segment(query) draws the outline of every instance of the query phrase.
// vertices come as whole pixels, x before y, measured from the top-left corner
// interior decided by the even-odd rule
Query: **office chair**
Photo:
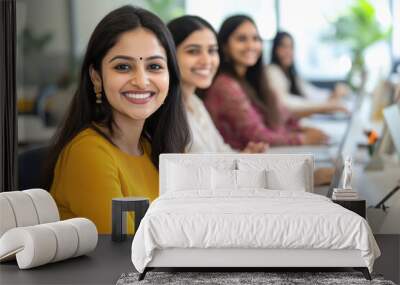
[[[21,190],[35,188],[40,188],[45,189],[44,181],[42,181],[43,175],[43,171],[49,148],[48,146],[42,146],[29,149],[22,152],[18,155],[18,189]]]

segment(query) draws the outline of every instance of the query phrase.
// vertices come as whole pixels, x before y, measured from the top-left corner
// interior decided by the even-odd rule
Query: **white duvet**
[[[132,261],[136,269],[141,273],[152,258],[155,249],[175,248],[257,248],[324,249],[359,249],[367,267],[372,271],[374,260],[381,254],[367,222],[358,215],[334,203],[327,198],[320,195],[304,192],[250,189],[231,192],[219,192],[217,197],[202,191],[201,195],[196,191],[175,192],[164,194],[153,202],[141,223],[134,238],[132,246]]]

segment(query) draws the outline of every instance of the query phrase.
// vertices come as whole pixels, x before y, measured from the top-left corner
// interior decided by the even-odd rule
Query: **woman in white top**
[[[288,108],[292,112],[299,117],[307,116],[317,113],[348,112],[339,99],[344,96],[349,91],[345,84],[337,84],[332,92],[328,90],[315,87],[302,79],[297,73],[294,63],[294,44],[292,36],[286,32],[278,32],[273,41],[271,57],[271,64],[267,66],[267,75],[271,86],[280,97],[282,101]]]
[[[203,103],[197,96],[195,92],[197,88],[204,89],[209,87],[218,68],[219,64],[218,46],[215,32],[211,25],[202,18],[195,16],[186,15],[172,20],[168,25],[176,45],[178,62],[181,74],[181,89],[188,120],[192,136],[192,143],[187,148],[187,152],[192,153],[200,153],[237,152],[226,144],[213,122]],[[256,153],[265,152],[266,148],[266,143],[250,142],[242,152]]]
[[[211,25],[202,18],[195,16],[186,15],[173,20],[167,25],[171,33],[176,44],[178,63],[181,74],[181,88],[188,121],[191,132],[192,143],[187,148],[187,152],[194,153],[237,152],[226,144],[213,122],[203,103],[197,96],[195,92],[197,88],[204,89],[210,86],[218,68],[219,64],[218,46],[217,41],[216,34]],[[314,173],[314,186],[320,185],[329,184],[333,174],[333,168],[319,168]],[[250,142],[242,152],[257,153],[261,153],[265,152],[268,146],[264,143]]]

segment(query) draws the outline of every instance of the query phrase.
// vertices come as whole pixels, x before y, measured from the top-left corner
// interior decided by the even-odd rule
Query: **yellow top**
[[[77,217],[85,217],[93,221],[96,225],[99,233],[111,233],[111,212],[112,198],[134,196],[148,197],[151,201],[158,197],[158,171],[151,161],[150,156],[150,146],[148,142],[143,143],[144,154],[140,156],[134,156],[123,152],[98,133],[92,129],[85,129],[78,134],[62,151],[57,161],[54,172],[54,177],[51,189],[51,193],[57,204],[62,220]],[[132,215],[128,215],[128,232],[133,233]]]

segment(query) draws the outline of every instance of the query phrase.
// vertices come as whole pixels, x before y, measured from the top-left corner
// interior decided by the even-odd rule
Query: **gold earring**
[[[102,104],[102,98],[101,87],[94,86],[94,91],[96,95],[96,104]]]

